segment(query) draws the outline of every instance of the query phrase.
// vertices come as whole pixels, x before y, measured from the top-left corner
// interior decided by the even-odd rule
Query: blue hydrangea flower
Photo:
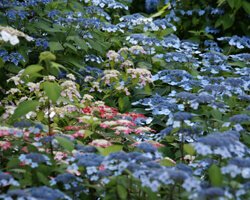
[[[219,29],[207,26],[205,29],[205,32],[211,34],[217,34],[221,31]]]
[[[35,40],[35,45],[38,47],[42,47],[40,48],[47,49],[49,46],[49,42],[45,39],[39,38]]]
[[[88,62],[88,61],[95,62],[99,64],[103,62],[104,62],[102,58],[99,56],[97,56],[92,54],[90,55],[85,55],[85,61]]]
[[[219,46],[218,43],[212,40],[206,40],[205,39],[204,44],[207,48],[204,50],[219,52],[223,51],[222,50]]]
[[[216,197],[218,198],[219,197],[223,197],[225,196],[225,192],[222,188],[216,187],[211,187],[209,188],[202,188],[198,194],[199,199],[200,198],[204,198],[204,199],[208,198],[208,199]]]
[[[239,141],[239,133],[235,131],[227,131],[229,132],[219,133],[215,133],[199,138],[196,143],[192,143],[193,148],[194,147],[198,154],[205,156],[206,155],[218,155],[222,157],[223,158],[230,158],[235,156],[242,157],[247,154],[249,153],[249,151],[247,147]]]
[[[177,49],[180,48],[181,41],[180,40],[176,35],[169,35],[171,36],[164,37],[164,38],[161,42],[162,46],[168,48],[172,47]]]
[[[234,158],[229,161],[228,165],[225,166],[221,168],[222,173],[225,174],[230,174],[231,177],[234,178],[238,175],[241,175],[243,178],[248,179],[250,178],[250,158]]]
[[[47,156],[39,153],[30,153],[28,154],[22,154],[19,156],[19,160],[27,165],[31,166],[31,168],[35,168],[38,167],[39,164],[44,164],[51,165],[50,160]]]
[[[13,52],[9,54],[8,53],[8,52],[4,50],[0,52],[1,53],[0,57],[1,56],[4,62],[8,62],[7,61],[12,63],[16,65],[17,66],[21,61],[25,61],[24,57],[19,53],[17,52]]]
[[[246,36],[242,36],[242,37],[235,35],[231,37],[224,37],[216,38],[220,41],[226,41],[230,44],[228,45],[234,46],[239,49],[250,48],[250,38]]]
[[[5,194],[0,196],[1,199],[23,199],[23,200],[30,199],[49,200],[71,200],[71,198],[66,195],[59,190],[50,188],[46,186],[43,186],[39,187],[34,187],[27,189],[22,190],[18,189],[14,190],[10,190]]]
[[[0,172],[0,187],[4,187],[12,185],[13,186],[19,186],[19,183],[15,180],[14,179],[11,175],[6,173]]]
[[[85,153],[83,154],[78,154],[76,155],[77,165],[80,166],[88,167],[89,166],[100,166],[104,158],[103,157],[103,156],[97,154],[91,153]]]
[[[250,116],[245,114],[240,114],[232,116],[229,120],[234,123],[242,123],[249,122],[250,124]]]
[[[80,145],[76,145],[76,150],[80,152],[90,153],[94,153],[98,151],[97,150],[96,147],[92,146],[86,146]]]
[[[212,8],[211,10],[211,14],[214,15],[223,15],[225,11],[223,9],[217,8]]]
[[[237,61],[241,61],[247,63],[245,64],[250,64],[250,53],[239,53],[241,54],[230,55],[229,58],[230,56],[233,60]],[[245,68],[248,69],[249,71],[249,68]]]
[[[143,142],[135,146],[137,147],[137,148],[144,151],[145,152],[154,152],[158,149],[151,144],[147,142]]]
[[[50,183],[52,186],[56,184],[61,184],[59,183],[63,184],[63,185],[66,190],[70,190],[68,189],[75,191],[75,190],[79,190],[80,189],[80,185],[78,185],[84,181],[80,178],[75,176],[75,175],[67,173],[62,173],[64,174],[60,174],[51,180]],[[81,187],[82,189],[84,188],[82,187]]]

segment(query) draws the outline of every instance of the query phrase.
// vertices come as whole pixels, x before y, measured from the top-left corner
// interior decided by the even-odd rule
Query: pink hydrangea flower
[[[0,141],[0,148],[3,150],[8,150],[8,149],[12,147],[10,146],[12,146],[10,142],[6,141]]]
[[[93,141],[89,143],[89,145],[99,147],[105,148],[110,146],[113,144],[109,141],[104,139],[95,139],[97,140],[93,140]]]

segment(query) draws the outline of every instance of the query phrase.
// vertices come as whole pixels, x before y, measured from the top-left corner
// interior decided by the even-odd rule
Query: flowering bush
[[[73,0],[69,1],[53,0],[1,0],[0,5],[0,110],[0,199],[49,199],[53,200],[66,199],[198,199],[249,199],[250,157],[250,75],[250,45],[249,28],[242,17],[240,24],[235,24],[238,18],[243,16],[249,19],[249,3],[245,0],[238,1],[234,0],[213,2],[152,1],[145,0],[145,13],[136,13],[135,5],[137,1],[132,2],[125,0]],[[225,36],[219,29],[223,28]]]

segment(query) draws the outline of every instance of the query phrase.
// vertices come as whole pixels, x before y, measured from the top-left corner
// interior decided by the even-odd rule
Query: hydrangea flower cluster
[[[87,99],[84,97],[86,99],[83,103],[84,107],[78,118],[79,123],[84,125],[79,127],[74,134],[78,134],[83,133],[83,136],[86,135],[81,127],[85,127],[86,130],[89,127],[94,125],[100,128],[96,128],[91,131],[95,131],[99,130],[100,134],[104,131],[113,132],[117,135],[127,135],[129,134],[142,135],[145,133],[150,133],[155,131],[148,126],[144,126],[144,124],[139,122],[141,120],[147,120],[145,116],[142,114],[130,112],[126,113],[121,113],[115,108],[107,106],[102,101],[94,102],[94,98]],[[90,144],[97,146],[102,146],[106,147],[112,145],[108,141],[102,140],[93,140]]]
[[[44,164],[51,165],[50,160],[46,155],[44,155],[37,153],[31,153],[27,154],[22,154],[19,156],[19,160],[23,163],[22,164],[31,166],[31,168],[35,168],[39,166],[38,165],[43,163]]]
[[[32,41],[33,39],[33,38],[27,35],[22,32],[15,29],[11,27],[6,27],[0,26],[0,41],[9,42],[10,42],[11,45],[15,45],[19,43],[20,42],[18,38],[18,37],[22,37],[26,39],[28,41]]]
[[[0,195],[0,199],[9,199],[11,200],[16,198],[21,199],[42,199],[61,200],[71,200],[71,198],[59,190],[50,188],[46,186],[43,186],[39,187],[33,187],[28,189],[22,190],[21,189],[11,190],[6,194]]]
[[[15,180],[14,179],[11,175],[6,173],[0,172],[0,188],[12,185],[15,186],[19,186],[19,183]]]
[[[2,101],[6,108],[5,112],[2,117],[6,119],[12,114],[14,113],[17,108],[19,104],[25,101],[37,98],[39,99],[40,104],[37,109],[44,107],[48,102],[48,98],[43,90],[43,83],[48,82],[52,83],[56,80],[56,76],[46,76],[40,81],[35,83],[33,82],[26,82],[24,86],[24,80],[25,72],[26,71],[22,70],[16,75],[6,81],[9,82],[13,82],[19,89],[12,88],[5,93],[9,95],[8,99],[13,99],[14,95],[20,94],[20,99],[16,103],[12,102],[10,106],[10,101]],[[70,102],[80,101],[81,98],[75,78],[73,74],[69,74],[61,81],[59,86],[61,89],[60,95],[64,98],[69,100],[68,104],[64,101],[58,101],[56,105],[50,107],[49,112],[52,119],[57,116],[64,117],[65,113],[69,113],[74,112],[80,110]],[[33,111],[31,111],[26,114],[26,119],[33,119],[37,117],[37,114]],[[48,110],[47,107],[44,111],[44,116],[48,115]]]
[[[199,138],[197,142],[192,144],[198,153],[202,155],[218,155],[222,157],[223,158],[231,158],[235,156],[242,157],[243,157],[249,153],[249,151],[247,147],[239,141],[239,133],[235,131],[227,131],[229,132],[220,133],[216,133],[210,134],[204,137]]]

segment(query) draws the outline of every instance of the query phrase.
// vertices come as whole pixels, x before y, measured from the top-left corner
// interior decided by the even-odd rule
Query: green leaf
[[[89,137],[95,133],[89,130],[85,130],[84,133],[84,137],[86,137],[84,138]]]
[[[48,97],[53,103],[57,103],[56,102],[60,96],[61,90],[61,88],[58,83],[55,82],[51,82],[47,81],[43,83],[42,86],[45,92],[45,93]]]
[[[64,46],[67,47],[76,53],[77,52],[77,48],[73,45],[69,43],[65,43]]]
[[[68,139],[63,137],[57,136],[56,135],[56,139],[62,147],[70,152],[72,152],[74,150],[74,146],[73,142],[72,142]]]
[[[9,172],[14,172],[19,174],[21,174],[21,173],[24,174],[24,173],[27,173],[27,171],[25,169],[10,169],[10,170],[8,170]],[[18,167],[18,165],[15,166]],[[18,164],[20,164],[18,163]],[[18,159],[19,160],[19,159]],[[20,161],[19,162],[20,162]]]
[[[218,7],[219,7],[226,2],[224,1],[226,0],[218,0]]]
[[[242,62],[238,61],[240,62],[232,62],[228,63],[229,65],[234,66],[241,67],[242,68],[246,66],[246,63]]]
[[[43,121],[44,117],[44,112],[43,111],[39,111],[38,113],[37,111],[37,120],[39,121]]]
[[[184,144],[183,149],[184,147],[184,151],[190,155],[194,155],[195,153],[195,149],[189,144]]]
[[[157,192],[153,192],[150,188],[149,190],[148,187],[142,187],[141,189],[147,194],[147,198],[145,199],[154,200],[159,200],[159,197]]]
[[[138,63],[137,62],[137,67],[147,69],[152,69],[152,64],[148,62],[143,61]]]
[[[56,32],[62,32],[64,31],[58,28],[53,27],[53,29],[48,23],[40,21],[38,22],[36,22],[34,23],[35,27],[38,27],[36,28],[41,29],[47,32],[55,33]],[[29,27],[28,25],[27,28],[30,28],[31,26]]]
[[[49,181],[47,177],[42,173],[38,171],[37,170],[36,174],[40,182],[46,185],[49,185]]]
[[[120,151],[124,148],[123,147],[122,145],[113,145],[105,148],[97,147],[97,148],[102,155],[106,156],[110,154],[111,153]]]
[[[64,47],[58,42],[49,42],[49,45],[50,49],[52,52],[57,51],[64,50]]]
[[[62,65],[58,63],[54,62],[51,62],[51,66],[52,68],[56,68],[56,69],[60,70],[60,68],[66,71],[67,71],[67,68],[66,68]]]
[[[120,199],[122,200],[126,200],[128,195],[127,191],[125,187],[119,184],[117,186],[117,193]]]
[[[222,118],[222,114],[219,110],[215,110],[215,109],[211,111],[211,115],[214,116],[212,117],[218,120],[221,120]]]
[[[9,168],[18,167],[20,162],[20,160],[16,157],[12,157],[14,158],[11,158],[7,164],[7,168]]]
[[[88,41],[92,48],[97,51],[101,53],[103,53],[104,49],[101,44],[96,41],[88,39]]]
[[[79,37],[75,36],[77,37],[68,37],[69,40],[73,40],[77,46],[78,46],[83,50],[87,51],[88,49],[88,47],[85,41]]]
[[[250,145],[250,135],[243,134],[242,136],[243,142],[244,143],[248,145],[249,147]]]
[[[41,62],[42,61],[52,61],[56,60],[56,56],[52,53],[48,51],[44,51],[46,52],[42,52],[39,57],[39,61]]]
[[[148,84],[146,84],[145,88],[144,86],[145,94],[150,95],[151,95],[152,91],[150,85]]]
[[[123,112],[130,108],[130,104],[129,97],[127,96],[123,96],[125,97],[119,97],[118,102],[119,109],[122,113]]]
[[[214,164],[208,169],[208,171],[209,179],[212,185],[215,186],[222,186],[222,180],[223,178],[219,167]]]
[[[160,159],[160,164],[164,166],[175,166],[176,164],[173,160],[167,157],[165,158],[161,160]]]
[[[29,65],[24,71],[22,75],[24,76],[27,75],[31,75],[40,71],[44,69],[43,66],[37,64],[35,65]]]
[[[28,100],[21,102],[17,107],[15,110],[15,111],[10,120],[12,121],[17,119],[23,116],[28,113],[28,112],[33,111],[36,109],[39,104],[39,102],[35,100]]]
[[[231,27],[233,24],[235,20],[234,15],[230,14],[232,15],[229,14],[227,14],[223,16],[222,19],[222,23],[224,30],[225,30]]]
[[[231,8],[234,8],[235,4],[235,0],[227,0],[228,3]]]
[[[151,16],[151,18],[155,18],[161,16],[170,5],[170,3],[167,4],[160,10],[156,13]]]
[[[240,7],[241,9],[242,4],[242,0],[235,0],[235,6],[234,4],[235,9],[235,13]]]
[[[0,67],[1,69],[4,65],[4,62],[2,58],[0,58]]]
[[[243,1],[242,4],[242,6],[246,13],[247,12],[249,15],[250,13],[250,3],[246,1]]]

